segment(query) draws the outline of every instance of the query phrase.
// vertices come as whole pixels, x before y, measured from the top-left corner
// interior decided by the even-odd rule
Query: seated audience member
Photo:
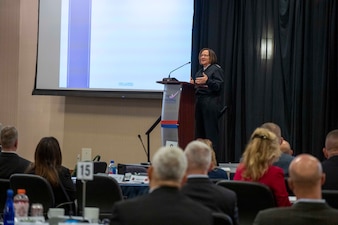
[[[208,139],[197,138],[196,140],[204,143],[208,145],[212,151],[211,150],[212,157],[211,161],[212,163],[212,167],[211,167],[209,172],[208,173],[209,178],[212,179],[228,179],[228,175],[226,171],[218,167],[218,164],[216,158],[215,152],[213,148],[212,142]]]
[[[331,208],[321,197],[321,186],[325,179],[325,174],[323,174],[320,162],[314,157],[308,154],[300,154],[290,163],[290,176],[288,180],[290,187],[297,197],[297,201],[290,207],[266,209],[259,212],[255,218],[254,225],[266,225],[270,224],[279,225],[289,225],[314,224],[327,225],[338,224],[338,210]]]
[[[292,150],[290,145],[289,142],[283,139],[282,143],[280,147],[280,150],[284,153],[292,156],[293,154],[293,150]]]
[[[148,170],[150,193],[136,198],[119,202],[116,203],[113,208],[113,215],[111,219],[111,224],[136,225],[143,225],[147,224],[156,225],[194,225],[199,224],[208,225],[213,224],[211,210],[185,196],[179,189],[187,167],[187,160],[183,152],[183,150],[177,147],[161,147],[155,154],[153,158],[152,163]]]
[[[273,192],[278,206],[289,206],[291,205],[288,197],[288,193],[285,185],[284,174],[282,169],[276,166],[271,165],[278,159],[281,153],[279,141],[276,135],[268,130],[264,128],[257,128],[253,133],[247,146],[243,154],[242,161],[238,166],[235,173],[234,180],[239,180],[254,181],[262,183],[268,186]]]
[[[321,189],[325,189],[338,190],[338,172],[337,174],[338,168],[338,129],[337,129],[328,133],[326,137],[325,146],[323,149],[324,156],[328,159],[322,162],[323,171],[326,175],[326,180]]]
[[[35,161],[32,165],[27,171],[27,173],[39,175],[47,179],[52,186],[55,198],[55,204],[57,205],[65,202],[74,201],[76,197],[76,192],[75,187],[72,181],[69,169],[62,166],[62,155],[58,140],[53,137],[45,137],[41,139],[36,148],[35,155]]]
[[[293,156],[282,151],[282,152],[280,156],[277,160],[273,165],[277,166],[283,169],[283,170],[285,177],[288,177],[289,175],[288,169],[290,164],[294,157]],[[267,129],[276,135],[281,146],[282,144],[283,146],[283,138],[281,135],[281,131],[280,127],[276,124],[271,122],[266,122],[268,123],[264,123],[261,127]],[[280,149],[282,150],[282,148]]]
[[[212,182],[208,177],[208,171],[213,165],[211,161],[211,154],[213,150],[207,145],[199,141],[191,141],[186,147],[184,151],[188,161],[187,176],[187,182],[183,186],[181,190],[187,196],[211,209],[212,211],[225,213],[231,217],[233,221],[233,224],[238,224],[238,219],[237,200],[236,193],[223,187],[217,185]]]
[[[6,126],[2,128],[1,133],[1,137],[0,141],[2,145],[2,150],[0,154],[0,178],[5,179],[9,179],[10,176],[15,173],[24,173],[31,163],[31,162],[19,156],[16,151],[17,151],[18,145],[18,133],[16,128],[12,126]]]

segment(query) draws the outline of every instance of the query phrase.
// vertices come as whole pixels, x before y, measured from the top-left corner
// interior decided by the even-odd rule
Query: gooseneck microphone
[[[178,67],[171,71],[170,72],[168,76],[169,79],[171,74],[171,73],[187,65],[191,63],[190,61]]]
[[[140,141],[145,153],[146,153],[147,156],[148,154],[148,153],[146,149],[140,134],[138,134],[138,137]]]
[[[177,79],[175,78],[171,78],[171,73],[172,73],[177,70],[191,63],[190,61],[178,67],[171,71],[170,72],[167,78],[163,78],[163,81],[167,81],[165,82],[172,81],[177,81]]]

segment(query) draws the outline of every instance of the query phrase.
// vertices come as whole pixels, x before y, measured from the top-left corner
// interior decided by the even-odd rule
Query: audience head
[[[281,145],[280,148],[281,151],[286,154],[293,155],[293,150],[292,150],[290,145],[288,141],[284,140],[283,140]]]
[[[212,153],[211,147],[201,141],[197,140],[189,143],[186,147],[184,153],[186,155],[188,163],[188,167],[187,172],[191,174],[195,173],[196,174],[207,174],[210,169],[212,165],[211,163]]]
[[[264,128],[257,128],[252,134],[250,139],[243,154],[242,161],[245,167],[245,171],[243,173],[243,177],[252,179],[253,181],[257,181],[266,171],[270,165],[271,165],[279,158],[281,153],[279,141],[276,135],[268,130]]]
[[[267,122],[263,124],[262,123],[261,128],[263,128],[267,129],[276,135],[279,141],[279,144],[282,144],[283,138],[281,134],[281,130],[279,126],[276,124],[271,122]]]
[[[171,186],[175,186],[179,187],[184,176],[187,168],[187,160],[184,154],[182,149],[178,147],[161,147],[154,155],[151,166],[148,171],[149,178],[150,180],[150,184],[151,188],[158,186],[166,185]]]
[[[37,146],[35,152],[35,162],[34,162],[32,170],[34,170],[36,174],[46,178],[53,186],[57,186],[59,183],[58,174],[58,170],[60,169],[62,162],[62,156],[60,147],[59,143],[57,139],[53,137],[45,137],[40,140],[40,141]]]
[[[7,151],[14,151],[17,149],[18,139],[18,133],[17,129],[13,126],[6,126],[1,129],[1,137],[0,142],[2,146],[2,150]]]
[[[291,189],[298,198],[321,198],[321,186],[325,180],[325,174],[323,174],[321,164],[318,159],[311,155],[307,154],[300,154],[293,159],[289,167],[289,176],[288,181]]]
[[[45,137],[41,139],[36,148],[35,155],[35,164],[57,167],[61,166],[62,162],[62,156],[60,147],[59,143],[57,139],[53,137]]]
[[[216,157],[215,150],[214,152],[212,141],[208,139],[198,138],[195,140],[200,141],[206,144],[210,147],[212,156],[211,161],[213,166],[214,167],[210,169],[212,169],[216,167],[217,167],[218,163]]]
[[[331,156],[338,155],[338,129],[337,129],[329,132],[326,137],[325,146],[323,149],[324,156],[327,158],[330,158]]]

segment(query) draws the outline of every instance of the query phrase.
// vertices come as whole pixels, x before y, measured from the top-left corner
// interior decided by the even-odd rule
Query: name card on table
[[[123,182],[124,178],[124,175],[120,174],[108,174],[108,176],[112,177],[119,183]]]
[[[129,181],[129,182],[136,183],[149,183],[149,179],[148,176],[142,176],[136,175],[132,175]]]

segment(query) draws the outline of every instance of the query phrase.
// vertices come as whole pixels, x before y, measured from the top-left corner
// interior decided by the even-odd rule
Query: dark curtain
[[[274,122],[281,127],[283,137],[290,142],[295,154],[309,153],[323,160],[322,149],[324,145],[326,134],[331,130],[338,128],[338,60],[337,56],[338,48],[338,31],[337,0],[195,0],[193,26],[192,67],[192,73],[196,72],[199,67],[198,62],[198,53],[201,48],[208,47],[214,49],[218,57],[218,62],[225,71],[225,82],[224,103],[229,108],[220,119],[221,137],[220,149],[217,158],[219,162],[232,161],[238,161],[253,130],[265,122]]]

